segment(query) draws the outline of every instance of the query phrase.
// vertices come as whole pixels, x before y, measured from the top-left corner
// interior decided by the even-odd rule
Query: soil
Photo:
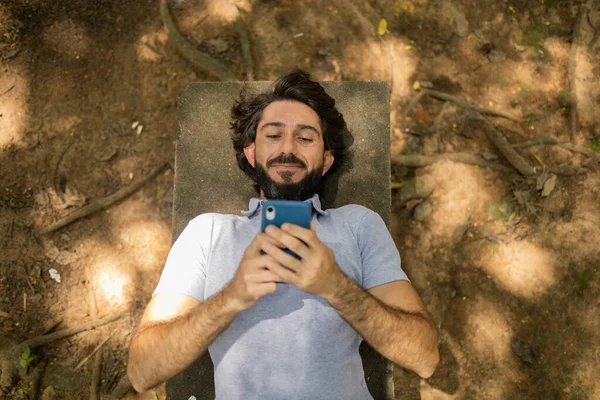
[[[102,350],[100,393],[110,393],[124,374],[130,337],[157,282],[170,247],[173,174],[169,169],[127,199],[46,236],[34,233],[96,199],[113,193],[174,158],[177,98],[190,82],[214,79],[179,55],[169,42],[160,16],[159,2],[3,0],[0,7],[0,337],[19,342],[53,329],[67,328],[126,309],[127,318],[35,349],[36,358],[49,361],[41,387],[53,386],[59,399],[89,398],[92,360],[75,372],[76,365],[110,334]],[[591,157],[546,144],[519,150],[530,163],[541,170],[564,163],[580,169],[576,175],[559,175],[550,193],[543,193],[544,180],[446,161],[415,170],[392,165],[393,179],[406,185],[393,193],[393,235],[402,256],[402,264],[439,327],[441,361],[433,377],[424,380],[397,366],[395,374],[397,399],[600,399],[600,273],[600,171]],[[571,109],[577,108],[576,144],[600,151],[600,45],[597,40],[600,12],[595,2],[579,3],[575,0],[455,1],[399,0],[341,1],[239,0],[235,2],[249,31],[256,80],[271,80],[294,67],[304,68],[317,80],[383,80],[391,84],[392,155],[463,152],[490,157],[509,166],[475,120],[473,112],[426,96],[408,113],[404,108],[421,89],[429,87],[463,98],[475,105],[510,112],[523,122],[489,117],[511,144],[543,136],[571,140]],[[178,30],[192,45],[226,64],[240,80],[245,77],[242,47],[235,26],[235,9],[216,0],[179,0],[169,5]],[[27,399],[27,379],[6,389],[5,398]],[[568,73],[573,39],[576,43],[573,96]],[[409,186],[430,189],[407,202],[404,198]],[[377,34],[382,17],[388,28]],[[51,277],[51,268],[60,275],[60,282]],[[155,398],[150,391],[137,398]],[[155,394],[164,399],[162,387]]]

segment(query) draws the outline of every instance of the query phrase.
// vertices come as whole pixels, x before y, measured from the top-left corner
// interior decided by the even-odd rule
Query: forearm
[[[137,332],[132,339],[129,353],[128,376],[134,388],[139,392],[145,391],[168,379],[187,368],[206,351],[208,347],[220,333],[235,317],[241,311],[225,293],[221,292],[180,317],[144,327]]]
[[[355,284],[351,279],[344,275],[336,292],[326,299],[351,326],[378,352],[393,362],[414,371],[424,378],[432,374],[439,360],[439,355],[437,341],[437,330],[426,314],[411,313],[388,306]]]

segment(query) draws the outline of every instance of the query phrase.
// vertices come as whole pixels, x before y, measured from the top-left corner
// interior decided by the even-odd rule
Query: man
[[[340,168],[346,153],[343,137],[346,127],[343,117],[335,108],[335,101],[303,72],[297,71],[276,80],[269,90],[255,96],[243,95],[232,111],[232,137],[238,164],[253,180],[260,198],[250,199],[249,209],[240,216],[211,213],[199,215],[190,222],[171,249],[160,281],[131,342],[128,375],[135,390],[144,391],[184,370],[208,350],[215,366],[216,399],[372,399],[367,389],[358,348],[363,338],[385,357],[425,378],[432,374],[439,360],[436,328],[400,266],[399,254],[381,217],[363,206],[351,205],[322,211],[319,196],[326,174]],[[314,210],[310,230],[289,224],[260,233],[261,199],[291,199],[309,202]],[[284,252],[286,247],[300,256],[301,261]]]

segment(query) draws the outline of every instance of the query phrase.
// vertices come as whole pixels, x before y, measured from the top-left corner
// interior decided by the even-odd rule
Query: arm
[[[156,294],[148,305],[138,329],[131,341],[127,373],[132,385],[138,392],[146,390],[170,378],[185,369],[201,356],[215,339],[240,312],[251,307],[263,296],[276,291],[276,283],[281,277],[264,267],[275,262],[271,257],[260,253],[261,246],[265,241],[277,246],[278,242],[260,232],[245,251],[234,278],[223,290],[203,303],[190,296],[174,294],[168,292]]]
[[[302,258],[298,260],[268,243],[263,244],[263,250],[274,257],[278,263],[268,267],[282,277],[285,282],[297,285],[306,292],[316,294],[327,300],[350,325],[380,353],[394,362],[414,371],[423,377],[431,376],[439,360],[436,328],[430,320],[419,297],[408,281],[396,281],[376,286],[368,293],[358,286],[339,269],[332,250],[319,240],[315,232],[315,226],[311,223],[311,231],[292,224],[283,224],[281,230],[271,225],[266,232]]]
[[[394,363],[414,371],[423,378],[427,378],[432,375],[439,361],[439,354],[437,342],[437,330],[427,314],[418,295],[408,281],[397,281],[375,287],[367,293],[342,272],[337,290],[325,298],[352,327],[376,350]]]
[[[129,379],[136,391],[143,392],[184,370],[203,354],[218,335],[235,317],[241,310],[235,304],[223,291],[216,295],[203,303],[190,296],[157,294],[149,303],[138,329],[131,341],[127,372]]]

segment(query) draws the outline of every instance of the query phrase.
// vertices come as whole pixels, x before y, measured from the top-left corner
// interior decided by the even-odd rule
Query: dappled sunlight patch
[[[465,328],[470,342],[479,355],[488,358],[490,362],[499,364],[507,358],[511,352],[511,345],[512,329],[509,324],[506,317],[498,310],[494,304],[484,300],[475,300],[469,311],[468,320]]]
[[[10,146],[22,144],[25,132],[28,128],[29,119],[27,103],[30,95],[30,83],[20,67],[3,70],[0,76],[0,94],[1,98],[0,105],[0,149]]]
[[[453,400],[459,398],[459,393],[453,394],[449,394],[437,388],[430,385],[425,379],[420,379],[420,400]]]
[[[442,244],[450,242],[455,229],[459,226],[470,222],[484,220],[486,205],[502,195],[505,185],[498,179],[494,173],[469,165],[444,161],[427,168],[426,173],[431,175],[435,181],[434,190],[430,198],[433,208],[428,220],[428,226],[436,243]]]
[[[130,291],[132,280],[130,275],[125,273],[125,272],[118,262],[108,259],[96,265],[95,270],[95,281],[96,293],[102,295],[104,300],[113,305],[125,304],[131,297]]]
[[[170,230],[162,224],[157,222],[140,220],[124,227],[119,231],[118,238],[123,247],[134,259],[137,267],[143,270],[152,270],[163,266],[170,243]]]
[[[486,242],[474,243],[467,248],[471,262],[496,280],[498,284],[516,296],[527,298],[536,298],[547,292],[556,282],[555,257],[550,253],[536,244],[526,241],[503,243],[490,243]]]

